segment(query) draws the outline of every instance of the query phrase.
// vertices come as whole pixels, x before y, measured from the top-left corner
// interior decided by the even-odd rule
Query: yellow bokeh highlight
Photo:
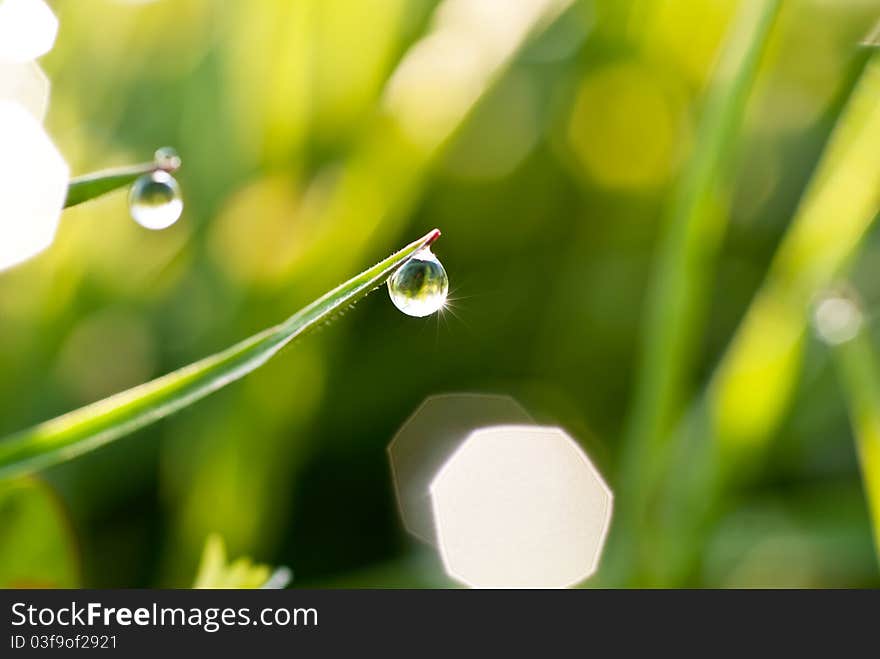
[[[393,64],[397,49],[403,36],[408,11],[412,12],[412,4],[404,0],[374,0],[368,3],[351,2],[347,0],[323,0],[316,8],[314,29],[318,48],[323,55],[314,62],[314,127],[324,140],[337,140],[348,135],[362,123],[379,94]],[[363,29],[366,24],[370,25],[369,34]]]
[[[675,170],[681,156],[683,136],[687,135],[683,99],[653,71],[637,61],[614,63],[587,76],[578,90],[567,127],[567,140],[576,158],[589,177],[597,183],[610,188],[642,188],[658,186],[666,181]]]
[[[708,78],[714,64],[722,42],[740,3],[736,0],[713,0],[709,2],[685,2],[681,0],[656,0],[642,5],[644,11],[634,13],[630,29],[639,36],[646,53],[653,60],[670,64],[693,84],[699,86]]]
[[[288,174],[276,174],[256,181],[235,192],[224,205],[222,211],[212,223],[209,238],[209,249],[214,259],[231,278],[247,284],[267,284],[281,279],[303,248],[303,237],[298,217],[300,197],[295,178]]]

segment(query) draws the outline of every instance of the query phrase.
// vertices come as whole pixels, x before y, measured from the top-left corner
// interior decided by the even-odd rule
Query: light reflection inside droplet
[[[424,248],[413,256],[388,279],[389,294],[393,303],[401,312],[414,317],[423,317],[433,314],[442,308],[446,302],[449,288],[447,273],[441,263],[429,248]]]

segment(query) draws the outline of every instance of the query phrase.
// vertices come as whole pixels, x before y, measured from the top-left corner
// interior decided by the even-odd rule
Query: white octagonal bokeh
[[[487,426],[531,424],[533,420],[526,410],[510,396],[494,394],[453,393],[428,396],[404,423],[387,447],[396,496],[404,526],[414,537],[436,546],[435,528],[429,486],[440,469],[474,430]]]
[[[592,575],[597,567],[611,519],[612,493],[592,463],[575,441],[559,428],[534,426],[498,426],[474,431],[436,476],[430,487],[439,552],[449,576],[469,586],[480,588],[559,588],[572,586]]]
[[[20,104],[33,115],[37,121],[42,122],[45,118],[48,107],[50,88],[49,80],[36,62],[16,62],[0,59],[0,101],[14,101]]]
[[[49,51],[54,44],[58,29],[58,21],[49,6],[42,0],[0,0],[0,59],[22,62],[35,59]]]
[[[49,246],[53,240],[65,199],[69,178],[68,166],[37,120],[18,103],[0,101],[0,270],[24,261]]]

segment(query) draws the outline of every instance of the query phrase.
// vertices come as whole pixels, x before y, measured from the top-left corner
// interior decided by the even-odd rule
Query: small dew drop
[[[821,340],[830,345],[838,345],[855,338],[861,327],[863,320],[862,312],[857,302],[850,297],[843,295],[829,295],[820,300],[815,306],[813,314],[813,323],[817,334]]]
[[[171,147],[161,147],[154,153],[154,161],[159,168],[169,172],[178,169],[181,164],[181,158],[175,149]]]
[[[129,197],[129,207],[132,218],[139,224],[147,229],[156,230],[164,229],[175,223],[179,218],[183,209],[183,203],[179,186],[176,180],[168,173],[162,170],[158,170],[142,176],[136,180],[132,186]]]
[[[418,252],[389,278],[388,283],[390,297],[394,305],[403,313],[415,317],[425,317],[440,310],[446,302],[448,291],[448,278],[444,267],[429,248],[424,248]]]

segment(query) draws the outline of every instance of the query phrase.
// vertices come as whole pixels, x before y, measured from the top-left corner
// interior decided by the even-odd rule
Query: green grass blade
[[[149,382],[22,431],[0,441],[0,475],[5,476],[29,472],[69,459],[114,440],[183,408],[249,373],[264,363],[288,344],[357,302],[382,283],[414,254],[434,241],[440,233],[434,230],[313,302],[280,324],[263,331],[227,349]]]
[[[159,170],[163,170],[170,173],[176,171],[180,165],[180,158],[174,157],[168,160],[158,160],[159,151],[157,154],[157,159],[151,162],[99,171],[74,178],[70,180],[64,206],[66,208],[72,207],[131,184],[141,176]]]
[[[880,372],[875,352],[865,331],[861,331],[853,340],[840,344],[834,348],[835,359],[845,394],[855,438],[869,512],[871,518],[877,555],[880,561]]]
[[[779,0],[768,0],[760,3],[742,3],[743,9],[728,38],[709,90],[696,141],[697,147],[689,161],[669,210],[665,232],[648,297],[641,343],[641,364],[625,444],[622,468],[623,489],[638,500],[625,507],[635,514],[651,495],[651,485],[662,468],[661,460],[671,427],[682,410],[704,313],[714,263],[727,218],[724,188],[730,177],[731,157],[742,122],[749,93],[757,76],[758,66],[779,7]]]
[[[65,208],[75,206],[131,184],[140,176],[154,171],[157,167],[152,163],[98,172],[71,179],[65,201]]]

